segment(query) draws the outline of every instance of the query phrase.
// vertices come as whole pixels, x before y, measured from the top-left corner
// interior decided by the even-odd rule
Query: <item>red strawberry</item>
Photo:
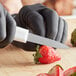
[[[74,67],[67,69],[69,70],[64,71],[64,76],[76,76],[76,66]]]
[[[48,74],[52,74],[54,76],[64,76],[63,73],[63,68],[59,65],[57,65],[53,67],[48,73]]]
[[[49,47],[44,45],[39,48],[37,48],[37,51],[35,55],[34,53],[34,57],[35,63],[41,62],[39,63],[47,64],[60,60],[61,58],[55,50],[51,47]]]
[[[54,75],[50,75],[46,73],[41,73],[36,76],[52,76]]]

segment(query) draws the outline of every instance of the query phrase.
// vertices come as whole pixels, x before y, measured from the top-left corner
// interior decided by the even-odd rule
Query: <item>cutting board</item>
[[[60,54],[62,58],[61,61],[58,61],[54,63],[48,64],[42,64],[44,65],[40,64],[34,64],[33,59],[33,58],[32,54],[36,52],[29,52],[16,47],[12,45],[10,45],[2,49],[0,49],[0,76],[35,76],[40,73],[47,73],[51,68],[53,66],[57,64],[60,64],[63,68],[64,66],[64,70],[65,70],[73,66],[76,66],[76,48],[70,47],[72,48],[66,49],[57,49],[56,51]],[[71,45],[69,41],[70,41],[71,32],[75,29],[73,28],[76,28],[76,19],[67,19],[68,25],[68,30],[69,28],[68,32],[68,36],[66,44]]]

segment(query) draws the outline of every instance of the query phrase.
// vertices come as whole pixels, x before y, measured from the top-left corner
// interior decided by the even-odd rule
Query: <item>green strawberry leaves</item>
[[[39,63],[39,58],[43,56],[39,53],[39,49],[40,47],[41,46],[37,45],[36,52],[34,55],[33,53],[34,59],[35,64]]]

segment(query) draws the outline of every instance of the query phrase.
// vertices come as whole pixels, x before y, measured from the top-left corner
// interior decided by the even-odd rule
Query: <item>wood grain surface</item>
[[[65,68],[63,69],[65,70],[70,67],[75,66],[76,66],[76,48],[70,47],[72,48],[66,49],[57,49],[58,53],[60,54],[62,58],[61,61],[60,61],[54,63],[48,64],[41,65],[43,64],[34,64],[33,60],[33,56],[31,55],[35,52],[31,52],[25,51],[12,45],[10,45],[2,49],[0,49],[0,76],[35,76],[40,73],[45,73],[43,72],[47,73],[51,68],[53,66],[57,64],[63,65],[61,66]],[[72,31],[74,31],[72,30],[76,28],[76,20],[74,19],[70,19],[66,20],[68,23],[68,36],[66,44],[68,43],[68,45],[70,45],[69,42],[71,34]]]

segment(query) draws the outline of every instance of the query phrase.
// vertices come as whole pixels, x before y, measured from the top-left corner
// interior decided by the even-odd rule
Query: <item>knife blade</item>
[[[30,33],[29,34],[29,30],[27,29],[25,29],[20,27],[16,27],[16,32],[14,40],[17,41],[26,43],[27,41],[30,42],[42,45],[45,45],[50,46],[56,48],[70,48],[68,46],[64,44],[54,40],[47,38],[37,35]]]

